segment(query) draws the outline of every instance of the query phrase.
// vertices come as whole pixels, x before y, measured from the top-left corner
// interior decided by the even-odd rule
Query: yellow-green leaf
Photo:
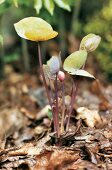
[[[34,7],[37,13],[38,15],[42,7],[42,0],[34,0]]]
[[[3,47],[3,38],[1,34],[0,37],[0,43]]]
[[[54,7],[55,7],[54,4],[53,0],[44,0],[44,5],[48,12],[52,15],[53,15]]]
[[[13,0],[13,2],[16,8],[17,6],[18,8],[18,0]]]
[[[4,0],[0,0],[0,4],[4,3],[6,1]]]
[[[58,7],[62,8],[68,11],[71,11],[71,9],[68,3],[65,2],[67,1],[61,0],[54,0]]]
[[[79,69],[84,65],[87,58],[87,54],[86,50],[80,50],[78,51],[77,51],[68,56],[65,60],[63,66],[64,70],[69,72],[74,69]]]
[[[45,41],[53,38],[57,36],[59,34],[55,31],[54,31],[50,24],[48,23],[44,20],[40,18],[36,17],[27,17],[29,18],[25,18],[19,21],[18,23],[14,24],[15,29],[18,35],[23,38],[26,39],[33,41]]]
[[[87,52],[91,52],[95,50],[98,46],[101,40],[101,37],[97,35],[93,34],[89,34],[83,38],[80,45],[80,49],[83,50],[87,50]]]
[[[68,73],[72,75],[73,75],[87,77],[96,79],[95,78],[95,77],[86,71],[82,69],[72,69],[74,70],[70,70],[72,71]]]

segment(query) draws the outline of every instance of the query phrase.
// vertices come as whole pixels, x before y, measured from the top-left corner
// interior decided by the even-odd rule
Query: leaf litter
[[[82,170],[86,169],[89,170],[111,170],[112,168],[112,101],[112,86],[110,85],[106,87],[101,84],[99,85],[96,81],[91,85],[91,89],[88,91],[86,85],[80,90],[75,104],[73,113],[71,119],[69,131],[61,135],[60,142],[61,145],[55,145],[54,140],[54,135],[52,132],[52,119],[49,119],[47,111],[49,107],[47,103],[46,97],[43,98],[44,102],[42,104],[42,96],[45,92],[35,76],[31,76],[27,74],[22,75],[24,76],[17,76],[14,81],[9,75],[6,80],[0,83],[0,130],[0,169],[5,170],[11,170],[16,169],[20,170],[24,169],[31,170]],[[77,110],[81,107],[85,107],[86,110],[86,114],[81,112],[79,113],[84,114],[79,116]],[[86,119],[92,114],[93,116],[92,125],[90,124],[90,120]]]

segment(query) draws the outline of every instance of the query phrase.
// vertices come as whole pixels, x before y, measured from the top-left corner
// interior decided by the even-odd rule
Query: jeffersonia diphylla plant
[[[84,37],[81,42],[80,45],[79,50],[74,52],[68,56],[65,60],[63,64],[62,64],[61,60],[61,56],[53,56],[48,60],[46,64],[42,64],[42,59],[40,47],[40,41],[45,41],[53,38],[57,36],[59,34],[55,31],[54,31],[50,24],[47,23],[47,22],[40,18],[34,17],[29,17],[21,20],[18,23],[14,24],[17,34],[21,37],[32,41],[36,41],[38,44],[38,53],[40,68],[41,74],[43,79],[43,83],[45,87],[49,103],[51,109],[54,127],[54,131],[56,136],[56,138],[60,138],[60,136],[64,131],[68,131],[69,130],[69,126],[71,114],[73,109],[73,105],[75,101],[76,93],[77,95],[78,84],[77,77],[85,77],[92,78],[94,79],[95,77],[89,73],[84,69],[87,58],[88,53],[94,51],[98,46],[101,40],[99,36],[94,34],[90,34]],[[66,74],[72,75],[71,76],[73,81],[71,93],[71,96],[67,95],[65,95],[65,86]],[[54,90],[48,88],[47,82],[48,80],[51,87],[51,82],[54,86]],[[59,91],[59,87],[61,87],[61,97]]]

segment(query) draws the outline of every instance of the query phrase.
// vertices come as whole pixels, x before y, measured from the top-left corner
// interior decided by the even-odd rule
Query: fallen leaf
[[[92,128],[96,126],[98,124],[96,123],[101,123],[101,119],[99,114],[97,110],[90,110],[85,107],[80,107],[77,109],[77,113],[78,113],[76,117],[76,119],[80,119],[85,120],[83,121],[87,124],[86,125]]]
[[[5,136],[3,135],[8,136],[13,133],[17,130],[18,130],[24,126],[24,117],[21,112],[17,109],[7,109],[3,110],[0,114],[0,129],[2,129],[0,132],[0,138],[4,137]]]
[[[20,148],[16,150],[12,151],[8,153],[9,155],[13,156],[16,155],[14,156],[21,155],[33,155],[31,156],[36,155],[38,155],[44,150],[46,142],[48,142],[49,141],[51,137],[49,135],[51,134],[47,135],[38,141],[36,144],[32,143],[27,143]]]
[[[65,170],[70,169],[71,165],[75,162],[80,158],[79,154],[75,151],[71,151],[63,149],[54,149],[56,150],[48,151],[47,151],[37,156],[37,163],[34,170],[56,170],[54,169],[61,170]]]
[[[108,101],[108,98],[105,93],[105,89],[99,80],[95,80],[97,81],[94,81],[91,87],[91,89],[92,93],[96,94],[98,96],[101,101],[100,105],[99,106],[100,110],[104,110],[104,111],[112,108],[112,104],[111,106],[109,99]]]
[[[71,169],[74,170],[86,170],[84,169],[89,170],[99,170],[101,169],[96,166],[98,165],[95,165],[95,164],[88,161],[82,160],[80,160],[78,161],[71,166]]]
[[[47,116],[48,114],[48,110],[51,109],[50,105],[46,105],[40,112],[39,111],[36,117],[36,121],[37,120],[43,119],[42,118]]]

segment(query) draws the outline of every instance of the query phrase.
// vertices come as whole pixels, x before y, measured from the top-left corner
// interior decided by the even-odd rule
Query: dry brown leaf
[[[14,151],[9,152],[9,155],[13,156],[16,155],[14,156],[21,155],[33,155],[31,156],[36,155],[37,155],[41,153],[44,149],[45,147],[45,143],[49,141],[50,140],[50,136],[48,135],[44,137],[37,142],[37,144],[29,143],[28,143],[24,145],[19,149]]]
[[[40,112],[39,111],[36,117],[36,120],[42,119],[43,117],[47,116],[48,112],[49,108],[50,110],[50,105],[46,105]]]
[[[15,73],[11,73],[13,74],[10,74],[8,78],[10,83],[14,84],[23,80],[23,76],[21,74]]]
[[[101,101],[100,106],[99,105],[100,110],[104,110],[104,111],[112,108],[112,107],[109,100],[108,99],[107,95],[105,93],[105,89],[99,80],[95,80],[97,81],[94,81],[91,87],[91,91],[98,96]]]
[[[83,160],[79,160],[81,161],[78,161],[71,166],[71,170],[86,170],[84,169],[89,170],[100,170],[97,166],[96,164],[95,166],[95,164],[88,161]]]
[[[21,110],[20,111],[24,114],[26,114],[24,115],[31,119],[35,119],[36,115],[34,112],[30,111],[27,109],[23,107],[19,109]]]
[[[96,126],[97,123],[101,123],[101,119],[99,114],[97,110],[89,110],[88,108],[84,107],[80,107],[77,109],[77,113],[78,113],[76,117],[76,119],[80,119],[85,120],[83,121],[87,124],[86,125],[92,128]]]
[[[35,170],[56,170],[54,169],[61,170],[65,170],[70,169],[71,165],[75,162],[80,158],[79,154],[76,154],[78,153],[74,151],[70,151],[63,149],[57,149],[59,150],[45,151],[47,152],[43,153],[42,154],[37,156],[37,163],[35,167]]]
[[[24,118],[22,114],[19,110],[15,109],[6,109],[0,113],[0,129],[1,129],[0,133],[0,137],[1,137],[5,136],[3,135],[8,136],[17,130],[23,127],[24,125]]]

